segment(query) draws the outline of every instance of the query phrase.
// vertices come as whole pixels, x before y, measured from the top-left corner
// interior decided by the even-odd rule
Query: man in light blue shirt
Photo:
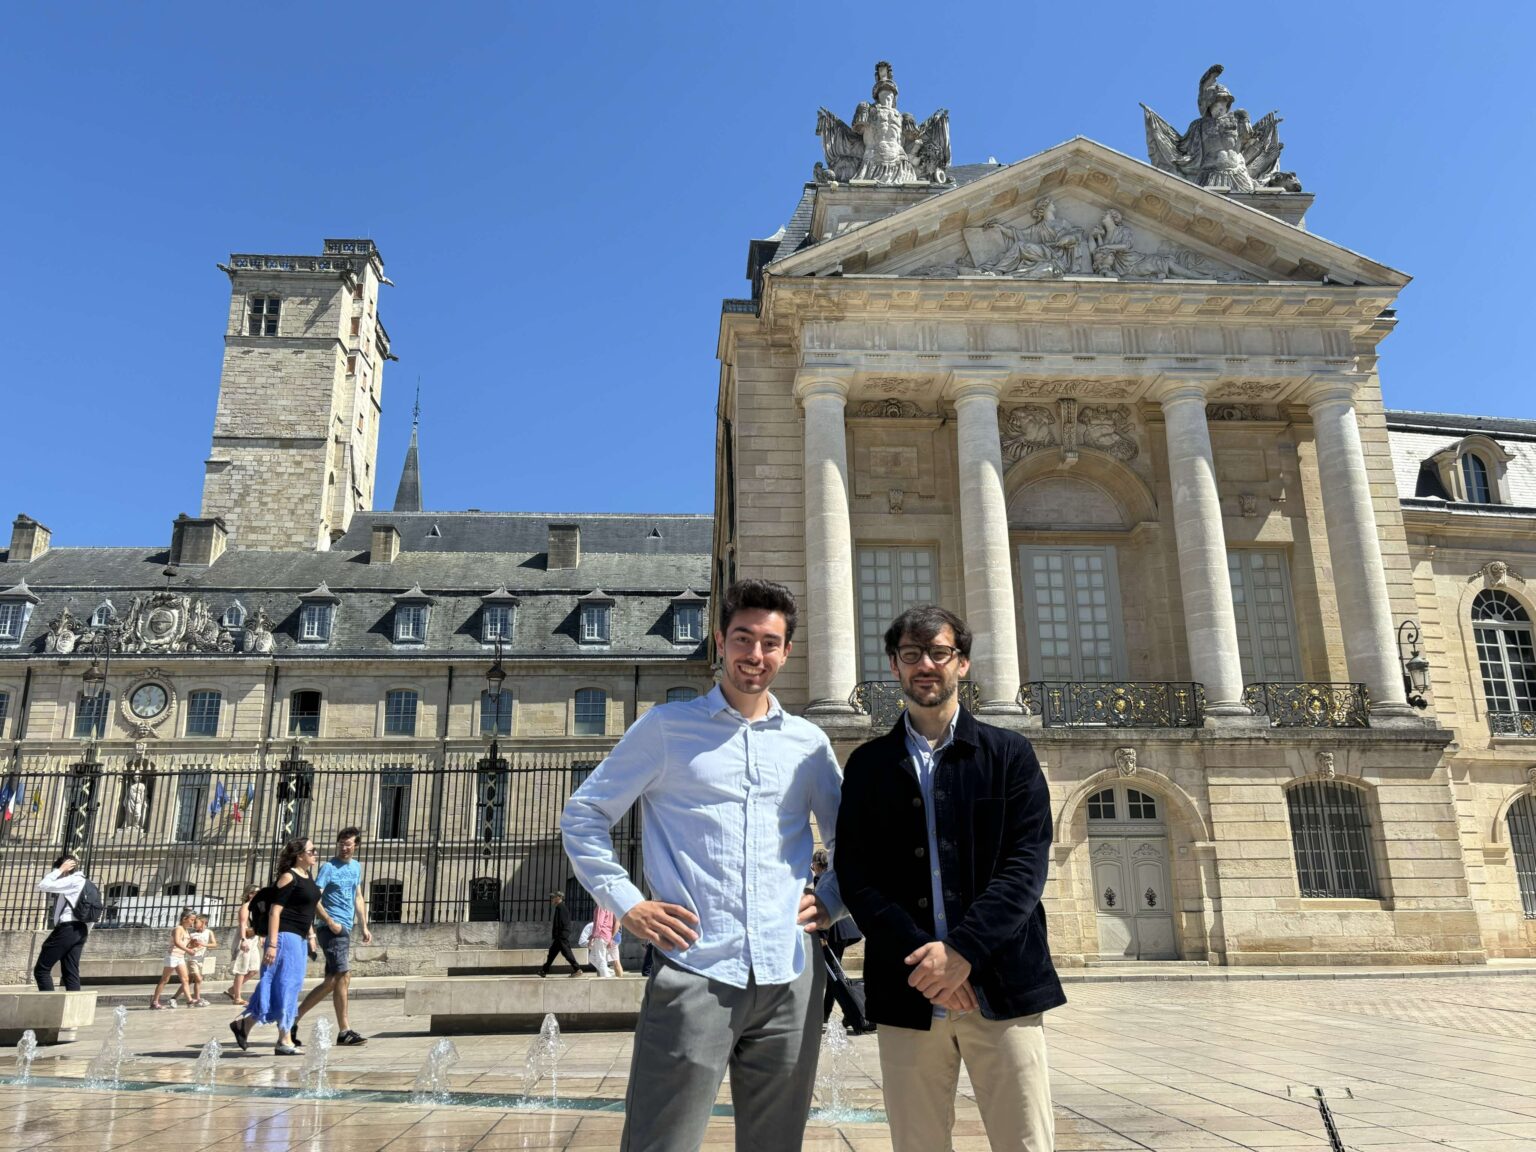
[[[823,973],[810,933],[845,914],[832,872],[811,894],[812,814],[831,849],[842,780],[829,741],[817,726],[785,713],[767,689],[789,655],[796,619],[796,601],[781,584],[744,579],[726,591],[715,641],[723,659],[723,681],[702,698],[656,706],[636,721],[616,748],[569,800],[562,821],[565,848],[580,882],[621,920],[623,930],[659,949],[636,1029],[622,1152],[697,1149],[724,1075],[730,1069],[737,1149],[774,1152],[800,1149],[816,1072]],[[647,900],[617,860],[610,831],[639,800],[646,877],[654,897]]]
[[[362,895],[362,867],[356,856],[362,831],[353,825],[338,833],[336,855],[319,867],[314,880],[321,891],[320,905],[317,910],[316,941],[325,959],[324,978],[305,998],[299,1008],[295,1023],[331,993],[337,1020],[336,1044],[352,1046],[365,1044],[366,1039],[350,1027],[349,1017],[350,949],[353,932],[358,931],[364,944],[372,943],[372,936],[366,922],[366,910]]]

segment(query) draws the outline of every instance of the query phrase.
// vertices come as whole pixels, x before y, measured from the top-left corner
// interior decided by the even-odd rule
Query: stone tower
[[[206,466],[201,516],[223,518],[233,549],[324,550],[347,528],[354,511],[372,509],[384,362],[390,358],[388,336],[378,316],[378,289],[385,281],[381,256],[371,239],[326,239],[320,256],[233,254],[221,268],[230,278],[232,290],[212,447]]]

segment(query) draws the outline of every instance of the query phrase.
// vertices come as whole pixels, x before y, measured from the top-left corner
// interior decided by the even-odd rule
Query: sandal
[[[299,1054],[298,1049],[291,1045],[287,1045],[277,1044],[274,1049],[274,1054],[281,1056],[294,1056]]]
[[[242,1017],[232,1022],[228,1025],[232,1032],[241,1051],[247,1050],[248,1046],[248,1027],[242,1027],[242,1021],[246,1018]]]
[[[165,1010],[168,1006],[162,1002],[157,998],[152,998],[149,1007],[153,1010]]]

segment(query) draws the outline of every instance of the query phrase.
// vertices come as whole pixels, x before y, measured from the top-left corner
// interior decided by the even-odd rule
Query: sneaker
[[[294,1056],[300,1054],[296,1046],[277,1044],[274,1049],[274,1054],[281,1056]]]
[[[348,1029],[339,1034],[336,1041],[337,1045],[352,1046],[359,1046],[367,1043],[367,1040],[354,1030]]]
[[[202,1007],[206,1007],[211,1006],[211,1002],[205,998],[200,998],[194,1002],[189,1006]]]

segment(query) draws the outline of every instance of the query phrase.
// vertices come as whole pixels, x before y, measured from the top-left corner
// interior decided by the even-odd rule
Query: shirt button
[[[925,909],[929,906],[929,900],[926,898],[919,898],[917,902],[918,907]]]
[[[923,858],[926,853],[926,849],[920,846],[914,849],[914,856],[918,858]]]

